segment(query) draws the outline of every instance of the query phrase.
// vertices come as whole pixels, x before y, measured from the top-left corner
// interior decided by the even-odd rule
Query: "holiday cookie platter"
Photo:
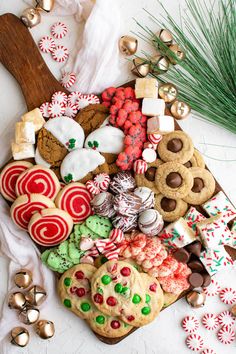
[[[9,203],[12,220],[20,228],[27,231],[41,251],[42,262],[58,276],[58,293],[63,305],[79,317],[85,320],[101,341],[114,345],[138,328],[151,322],[158,316],[159,312],[193,289],[204,292],[209,285],[214,274],[231,266],[236,258],[236,210],[210,172],[206,167],[202,155],[194,148],[191,138],[181,130],[176,120],[183,115],[180,102],[176,99],[177,90],[171,83],[162,85],[154,78],[140,78],[119,88],[109,87],[100,96],[82,94],[78,91],[70,93],[57,82],[48,69],[26,27],[13,15],[7,14],[0,17],[0,60],[19,83],[25,98],[28,110],[15,124],[15,139],[11,146],[13,159],[2,168],[0,176],[0,192]]]

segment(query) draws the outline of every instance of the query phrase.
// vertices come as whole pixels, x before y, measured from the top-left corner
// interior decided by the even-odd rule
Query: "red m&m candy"
[[[97,293],[94,295],[94,302],[100,304],[104,303],[103,302],[103,296],[101,294]]]
[[[123,267],[121,270],[121,274],[124,276],[129,276],[131,273],[131,271],[129,267]]]
[[[116,320],[113,320],[111,323],[111,327],[114,329],[116,329],[120,328],[120,322]]]
[[[84,288],[77,288],[76,291],[76,295],[79,297],[83,297],[84,296],[86,292]]]
[[[79,280],[83,279],[84,277],[84,273],[82,271],[78,271],[75,273],[75,277]]]
[[[115,306],[117,304],[117,300],[112,296],[111,296],[107,298],[107,301],[106,301],[109,306]]]
[[[127,317],[127,319],[130,323],[131,322],[136,318],[132,315],[131,315]]]
[[[149,286],[149,290],[153,292],[156,292],[157,286],[158,285],[154,283]]]

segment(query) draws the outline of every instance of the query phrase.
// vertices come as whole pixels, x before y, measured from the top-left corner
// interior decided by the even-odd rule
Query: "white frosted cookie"
[[[63,179],[66,183],[79,181],[83,178],[90,172],[91,172],[104,163],[105,163],[105,158],[97,151],[90,149],[83,148],[74,150],[67,155],[64,159],[61,165],[60,171]]]
[[[124,321],[128,323],[132,323],[133,326],[138,327],[145,325],[153,321],[158,315],[162,308],[164,303],[164,299],[163,292],[161,288],[159,283],[156,278],[152,277],[145,273],[141,273],[142,282],[142,286],[145,292],[145,303],[143,304],[140,300],[139,296],[137,294],[133,296],[132,302],[136,305],[135,314],[131,312],[125,316],[121,314],[120,318]],[[129,321],[128,318],[132,316],[135,317],[133,321]]]
[[[69,150],[77,149],[78,148],[82,148],[84,143],[84,131],[80,124],[71,118],[62,116],[63,117],[59,117],[48,120],[44,127],[49,132],[61,143]]]
[[[51,165],[45,160],[44,160],[42,156],[40,155],[39,150],[40,149],[36,148],[35,157],[35,161],[37,165],[39,165],[43,166],[47,168],[50,168]]]
[[[92,265],[88,264],[79,264],[74,266],[68,270],[63,274],[59,280],[58,287],[58,292],[61,300],[65,307],[67,308],[81,318],[86,319],[93,318],[95,310],[97,312],[96,308],[91,300],[91,292],[90,283],[91,279],[97,268]]]
[[[91,133],[88,136],[85,141],[85,147],[88,148],[93,148],[102,153],[105,153],[118,154],[123,151],[124,145],[124,133],[119,129],[115,127],[109,126],[104,126],[95,130]]]
[[[135,316],[136,306],[133,302],[133,298],[138,296],[141,303],[145,304],[145,290],[142,285],[142,279],[140,273],[129,263],[122,261],[108,261],[99,268],[93,276],[91,281],[92,299],[99,311],[111,316],[119,316],[123,315],[131,326]]]

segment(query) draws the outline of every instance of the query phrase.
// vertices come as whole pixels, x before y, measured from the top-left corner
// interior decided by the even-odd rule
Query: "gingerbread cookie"
[[[189,170],[192,174],[194,182],[191,190],[188,194],[188,195],[184,197],[184,200],[188,203],[194,205],[199,205],[205,202],[209,199],[211,198],[214,193],[215,189],[215,180],[211,173],[207,170],[199,167],[193,167],[189,168]]]
[[[167,162],[158,167],[155,178],[155,182],[158,189],[162,194],[168,198],[179,199],[183,198],[188,195],[190,191],[193,186],[193,177],[191,173],[188,168],[179,163],[175,162]]]
[[[150,188],[153,192],[157,194],[160,193],[158,188],[155,182],[156,175],[159,168],[163,163],[161,160],[157,159],[152,163],[148,163],[148,167],[147,171],[143,174],[135,174],[135,180],[138,187],[146,187]]]
[[[88,136],[91,132],[100,127],[108,116],[109,114],[109,108],[106,107],[102,104],[91,104],[86,107],[80,110],[75,119],[83,128],[85,133],[85,136]]]
[[[28,228],[28,224],[33,214],[36,212],[46,208],[55,208],[55,205],[52,200],[45,196],[40,194],[26,194],[20,196],[15,200],[10,209],[11,217],[15,224],[22,229],[27,230]]]
[[[139,295],[135,294],[132,299],[132,301],[136,306],[136,312],[135,310],[136,315],[134,319],[130,322],[130,318],[134,317],[133,312],[130,311],[130,313],[125,315],[121,315],[122,320],[128,323],[132,323],[133,326],[138,327],[145,325],[153,321],[158,315],[163,306],[164,302],[163,292],[158,281],[154,278],[145,273],[141,273],[142,283],[145,293],[145,305],[140,300]]]
[[[94,317],[94,312],[97,311],[96,308],[91,300],[91,292],[90,283],[91,279],[97,268],[92,265],[88,264],[79,264],[74,266],[68,270],[63,274],[59,280],[58,286],[58,290],[59,296],[61,300],[65,307],[74,313],[78,316],[83,319],[90,319]]]
[[[132,325],[132,321],[135,319],[136,311],[136,306],[132,300],[137,297],[140,303],[145,304],[145,292],[142,286],[142,279],[138,271],[128,263],[121,261],[108,261],[99,268],[93,276],[91,281],[92,299],[98,309],[108,315],[113,316],[118,316],[122,315],[125,316],[132,313],[132,317],[127,318],[128,323]]]
[[[164,137],[162,139],[158,145],[158,153],[161,159],[166,162],[174,161],[180,163],[184,164],[192,158],[194,151],[194,147],[193,143],[191,139],[187,134],[182,131],[174,131],[162,136]]]
[[[171,199],[166,197],[162,194],[159,194],[155,196],[155,208],[162,216],[164,221],[172,222],[178,219],[186,214],[188,208],[188,204],[181,199]]]
[[[196,167],[205,168],[205,163],[203,158],[199,151],[196,149],[194,149],[194,152],[192,158],[184,164],[187,168],[194,167]]]
[[[172,304],[177,300],[178,296],[178,295],[171,293],[165,292],[164,290],[163,294],[164,296],[164,300],[163,309],[166,308]]]

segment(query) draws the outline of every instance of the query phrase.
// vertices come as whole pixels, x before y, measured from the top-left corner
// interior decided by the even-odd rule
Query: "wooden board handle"
[[[15,78],[18,82],[25,98],[28,109],[31,110],[39,106],[44,102],[50,100],[52,94],[56,91],[61,90],[67,93],[67,90],[64,89],[54,77],[48,68],[41,55],[29,31],[19,18],[12,14],[8,13],[0,16],[0,60],[5,67]]]

